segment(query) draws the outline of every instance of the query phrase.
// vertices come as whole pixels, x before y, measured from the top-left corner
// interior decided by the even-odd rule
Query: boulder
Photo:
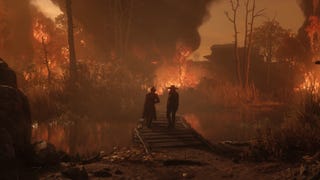
[[[10,137],[14,148],[16,156],[24,155],[29,152],[30,148],[31,134],[31,118],[29,104],[27,97],[17,88],[17,84],[16,75],[14,71],[0,58],[0,128],[5,130]]]

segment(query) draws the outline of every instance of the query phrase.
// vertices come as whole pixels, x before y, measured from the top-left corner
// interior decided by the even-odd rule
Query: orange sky
[[[214,44],[232,43],[234,34],[232,25],[227,19],[224,13],[226,11],[232,12],[231,11],[229,0],[221,0],[215,4],[214,2],[210,8],[210,12],[211,16],[209,20],[202,25],[199,30],[201,37],[201,45],[198,50],[194,53],[201,57],[210,54],[210,47]],[[293,30],[291,32],[296,32],[305,20],[296,0],[256,0],[257,9],[265,8],[266,17],[262,17],[258,19],[256,25],[258,25],[262,22],[268,19],[276,18],[284,28]],[[243,28],[241,28],[240,24],[243,24],[243,17],[239,18],[239,29],[240,33],[239,36],[243,37]]]

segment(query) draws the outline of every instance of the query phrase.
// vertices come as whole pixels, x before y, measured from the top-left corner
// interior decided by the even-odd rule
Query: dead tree
[[[50,86],[51,82],[51,73],[48,57],[48,52],[46,46],[44,37],[42,37],[42,44],[44,55],[44,63],[45,63],[48,75],[47,76],[48,83]]]
[[[72,11],[72,4],[71,0],[66,0],[66,9],[68,25],[68,37],[69,55],[69,67],[70,83],[74,84],[73,83],[77,80],[77,66],[75,49],[74,40],[73,22]]]
[[[242,83],[241,68],[241,64],[240,60],[238,44],[238,33],[237,20],[237,16],[240,4],[239,0],[230,0],[230,2],[232,9],[232,16],[230,16],[228,12],[225,12],[225,14],[229,21],[233,24],[234,32],[234,56],[236,63],[236,71],[238,83],[240,86]]]
[[[251,61],[252,41],[253,30],[254,22],[256,18],[263,15],[264,11],[264,9],[263,9],[256,11],[256,0],[253,0],[252,3],[251,2],[251,0],[246,0],[246,5],[245,24],[245,28],[244,47],[244,59],[245,64],[244,69],[244,88],[248,89],[249,85],[249,78]],[[250,4],[251,4],[251,8],[250,9]]]
[[[133,9],[134,0],[111,0],[110,3],[109,7],[111,12],[112,12],[113,21],[113,25],[114,29],[113,28],[114,38],[114,45],[117,56],[121,59],[126,58],[129,44],[129,38],[130,36],[132,19]]]
[[[235,41],[234,46],[234,53],[236,64],[236,68],[239,85],[246,89],[249,87],[249,79],[251,59],[252,43],[252,38],[253,32],[254,22],[256,18],[263,15],[264,9],[262,9],[258,11],[256,11],[256,0],[246,0],[245,3],[245,26],[243,54],[244,55],[240,57],[238,44],[238,39],[237,16],[239,11],[240,1],[241,0],[230,0],[230,2],[232,9],[233,13],[231,17],[227,12],[225,13],[229,21],[233,24],[234,30],[235,35],[234,36]]]

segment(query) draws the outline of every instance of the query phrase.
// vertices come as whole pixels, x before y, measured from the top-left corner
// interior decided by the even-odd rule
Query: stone
[[[60,163],[60,159],[61,159],[60,155],[56,150],[55,146],[45,141],[40,141],[33,144],[34,153],[35,151],[34,163],[38,165],[45,166],[57,165]]]
[[[25,152],[30,152],[31,136],[31,118],[29,104],[26,96],[19,90],[9,86],[4,85],[0,85],[0,118],[1,124],[0,128],[5,129],[11,137],[12,139],[14,149],[17,156],[29,156]]]
[[[79,168],[81,167],[72,167],[60,173],[64,176],[73,180],[88,180],[88,174],[85,168],[83,167]]]
[[[97,177],[112,177],[112,175],[109,171],[111,170],[106,168],[101,170],[100,170],[93,173],[94,176]]]

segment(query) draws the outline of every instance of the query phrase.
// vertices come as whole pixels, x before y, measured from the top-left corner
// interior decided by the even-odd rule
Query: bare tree
[[[239,0],[230,0],[230,2],[232,9],[232,16],[230,16],[228,12],[225,12],[225,14],[230,22],[233,24],[234,32],[234,53],[236,64],[236,69],[237,77],[239,85],[243,84],[242,83],[241,69],[241,65],[239,53],[238,42],[238,33],[237,20],[237,16],[240,4]]]
[[[237,76],[239,84],[240,85],[244,88],[248,88],[249,84],[249,76],[251,59],[252,43],[252,36],[254,24],[256,18],[263,15],[264,9],[263,9],[256,11],[256,0],[246,0],[245,3],[245,26],[243,54],[244,55],[240,57],[238,44],[238,34],[237,21],[237,17],[239,10],[240,4],[240,0],[230,0],[230,2],[232,9],[233,13],[231,17],[226,11],[225,13],[229,21],[233,24],[234,32],[234,40],[235,38],[234,47],[234,53],[236,64],[236,68]]]
[[[246,0],[246,7],[245,24],[245,28],[244,47],[244,56],[245,60],[244,73],[244,87],[247,88],[248,88],[249,84],[249,77],[251,61],[252,42],[253,30],[255,19],[263,15],[265,9],[263,9],[256,11],[256,0]],[[250,20],[251,21],[249,23],[248,20]],[[251,3],[251,8],[250,6]],[[250,15],[250,19],[249,18]]]
[[[66,0],[66,9],[68,25],[68,36],[69,54],[69,68],[70,78],[70,82],[73,83],[77,80],[77,65],[75,49],[74,40],[73,22],[72,11],[72,1],[70,0]]]

